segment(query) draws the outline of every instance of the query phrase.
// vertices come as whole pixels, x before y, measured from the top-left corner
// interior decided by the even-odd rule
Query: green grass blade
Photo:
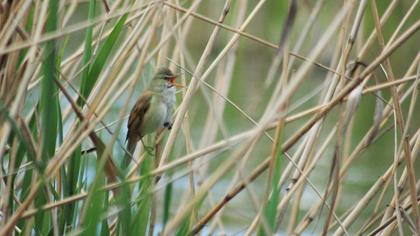
[[[108,223],[108,219],[104,219],[101,224],[101,228],[100,235],[102,236],[106,236],[110,235],[109,227]],[[105,201],[104,204],[104,208],[106,209],[110,208],[109,207],[108,201]],[[105,194],[105,199],[108,199],[109,197],[109,192],[106,191]]]
[[[176,233],[176,236],[179,236],[188,235],[189,229],[190,231],[191,223],[191,218],[192,216],[188,217],[186,217],[183,222],[182,222],[180,227],[178,229]]]
[[[102,188],[105,184],[104,166],[105,164],[106,158],[103,157],[105,149],[105,145],[102,141],[98,139],[98,143],[96,145],[97,156],[102,158],[98,159],[101,161],[96,162],[96,171],[94,179],[90,187],[88,195],[84,203],[84,206],[81,213],[77,214],[81,219],[81,223],[82,235],[95,235],[101,231],[101,223],[103,220],[102,218],[104,214],[109,208],[107,201],[107,195]],[[128,205],[130,201],[126,200],[129,195],[125,195],[124,202]],[[122,192],[125,188],[125,186],[122,186],[120,191]],[[130,221],[125,223],[130,224]]]
[[[164,197],[163,213],[162,222],[163,226],[161,227],[165,228],[166,225],[169,220],[170,216],[170,210],[172,199],[173,185],[171,181],[165,188]],[[168,173],[167,174],[169,179],[172,177],[173,173],[173,171],[168,171]],[[169,157],[169,162],[173,161],[174,157],[175,156],[171,155]]]
[[[76,216],[81,217],[81,221],[82,235],[95,235],[102,230],[100,226],[102,221],[103,221],[102,217],[103,215],[109,207],[107,201],[107,193],[101,189],[106,183],[103,169],[104,165],[104,159],[99,159],[102,161],[96,162],[96,171],[94,179],[91,185],[83,208],[81,212]],[[105,150],[105,144],[99,140],[100,143],[96,145],[97,151],[97,155],[102,157]]]
[[[29,141],[25,139],[16,121],[10,115],[2,99],[0,99],[0,118],[3,119],[7,120],[10,124],[12,129],[12,136],[14,136],[18,138],[20,142],[20,143],[19,147],[24,149],[24,150],[28,155],[31,160],[35,160],[36,158],[34,154],[30,149],[29,144],[30,146]],[[18,159],[19,163],[20,162],[22,160]]]
[[[163,218],[163,227],[165,227],[169,219],[170,215],[170,209],[172,197],[172,193],[173,187],[172,183],[169,183],[166,187],[165,189],[164,198]]]
[[[106,62],[108,58],[111,54],[113,48],[118,39],[123,28],[128,15],[126,14],[121,17],[104,43],[101,47],[92,64],[85,80],[85,82],[82,82],[81,95],[86,98],[88,97],[93,87],[96,82],[99,75],[104,67]]]
[[[199,210],[203,203],[206,197],[206,195],[203,195],[202,197],[197,203],[190,211],[191,213],[187,215],[188,216],[184,218],[182,223],[181,223],[179,228],[177,230],[176,234],[177,236],[184,235],[190,235],[192,227],[196,222],[194,222],[195,216],[194,214],[190,214]]]
[[[81,95],[85,98],[87,97],[91,89],[87,89],[93,87],[94,83],[96,82],[96,78],[94,78],[92,82],[89,79],[89,71],[91,67],[90,64],[92,57],[92,50],[93,52],[92,46],[93,30],[93,26],[92,26],[88,28],[87,28],[85,36],[85,43],[84,41],[85,46],[82,63],[83,70],[81,74],[81,85],[80,92],[81,90]],[[91,20],[95,17],[95,11],[96,5],[95,0],[89,0],[89,6],[88,19]],[[83,105],[84,101],[82,98],[79,98],[77,102],[78,105],[81,106]]]
[[[119,235],[137,235],[131,233],[133,225],[132,222],[132,210],[131,203],[130,198],[131,200],[131,195],[130,186],[125,183],[121,185],[121,186],[115,202],[116,205],[121,208],[121,210],[118,215],[118,229]]]
[[[16,156],[15,166],[15,170],[17,170],[21,164],[26,154],[29,160],[34,160],[36,159],[34,151],[31,151],[32,148],[30,147],[29,140],[26,140],[23,134],[16,121],[10,115],[2,99],[0,99],[0,120],[5,121],[9,123],[12,129],[10,137],[10,146],[13,141],[15,137],[19,140],[19,144],[18,149]],[[15,210],[15,202],[13,198],[15,191],[13,187],[9,189],[9,191],[8,208],[9,211]],[[16,175],[14,173],[11,177],[12,186],[14,186]],[[29,172],[25,172],[25,177],[30,174],[31,176],[32,171],[27,171]],[[29,180],[32,178],[24,178],[23,187],[25,187],[25,180]],[[7,180],[7,177],[5,177],[2,179],[6,184]],[[26,193],[24,190],[20,195],[25,195]],[[2,164],[3,173],[7,173],[3,168]],[[35,120],[33,115],[31,120]],[[28,183],[26,186],[30,186]],[[25,189],[29,189],[29,187]]]
[[[56,103],[57,119],[57,129],[58,143],[61,144],[62,144],[64,137],[63,126],[61,109],[61,105],[59,99],[55,99],[54,102]],[[56,60],[56,68],[60,68],[60,65],[65,52],[66,47],[68,40],[68,38],[66,38],[63,43],[60,50],[59,51]],[[57,76],[59,79],[60,75],[59,71],[57,71],[57,72]]]
[[[42,63],[42,68],[43,76],[41,82],[40,114],[41,118],[41,147],[40,151],[41,155],[41,159],[40,168],[43,170],[46,166],[50,158],[54,155],[55,151],[57,136],[58,117],[57,104],[57,88],[55,84],[55,80],[58,79],[59,70],[55,66],[60,63],[57,60],[56,40],[51,40],[45,43],[44,56]],[[47,20],[45,28],[45,32],[51,32],[56,30],[58,21],[58,2],[53,0],[49,0],[49,6]],[[36,214],[34,227],[37,229],[37,233],[44,235],[50,231],[51,227],[50,220],[51,220],[51,216],[42,211]],[[37,208],[48,203],[48,194],[45,187],[38,194],[34,201]]]
[[[80,144],[74,151],[70,159],[66,173],[64,177],[65,181],[66,188],[64,190],[64,196],[71,196],[78,193],[78,189],[82,184],[84,173],[81,160],[82,156],[81,152],[82,148]],[[85,91],[84,87],[85,88],[88,81],[89,63],[91,59],[92,55],[92,48],[93,26],[87,28],[84,41],[85,47],[83,56],[82,65],[84,68],[81,74],[81,92]],[[64,206],[64,229],[70,229],[76,227],[75,223],[78,215],[77,214],[76,204],[72,203]],[[94,0],[89,0],[88,16],[89,21],[95,17],[96,1]],[[83,106],[83,99],[79,98],[77,102],[79,106]]]
[[[153,186],[153,180],[154,180],[153,176],[147,176],[147,174],[153,169],[154,163],[154,157],[147,153],[146,152],[146,156],[140,168],[141,174],[145,176],[139,183],[140,192],[137,198],[138,199],[137,210],[133,219],[136,223],[132,231],[132,235],[146,235],[150,219],[150,215],[152,206],[152,197],[151,190]]]
[[[107,201],[105,191],[101,191],[101,187],[105,184],[105,177],[102,171],[96,173],[96,177],[94,182],[92,185],[88,195],[88,199],[85,203],[84,210],[85,213],[82,219],[81,225],[82,231],[81,235],[85,235],[88,236],[93,235],[97,235],[100,224],[102,221],[101,217],[106,210],[105,203]]]
[[[20,166],[24,155],[27,154],[29,160],[35,161],[36,157],[34,152],[30,150],[29,141],[25,139],[16,121],[10,115],[4,103],[0,98],[0,119],[9,122],[12,129],[11,137],[16,137],[19,139],[20,143],[16,160],[16,166]],[[22,184],[22,192],[20,193],[21,201],[26,197],[30,189],[32,181],[32,169],[25,172]],[[9,208],[12,209],[14,208],[14,199],[12,202],[14,191],[13,187],[10,192],[9,204]],[[23,228],[25,221],[21,221],[17,224]],[[34,115],[32,121],[30,124],[35,125]],[[14,182],[15,177],[13,177],[12,182]],[[2,173],[5,173],[4,169]],[[4,181],[8,181],[5,178]]]
[[[119,20],[115,26],[113,30],[102,46],[98,53],[98,54],[95,59],[89,72],[89,78],[97,78],[105,65],[105,63],[107,59],[110,55],[114,45],[115,45],[124,26],[125,22],[128,17],[128,14],[124,14]],[[87,87],[89,92],[91,88],[92,87]]]
[[[56,44],[55,40],[51,40],[46,43],[44,51],[44,59],[42,64],[43,76],[41,83],[41,98],[40,102],[41,120],[41,132],[42,136],[41,145],[41,158],[43,167],[47,163],[49,158],[54,155],[57,135],[57,121],[58,117],[57,113],[57,88],[54,80],[58,78],[58,71],[55,67],[57,64],[57,59]],[[56,29],[58,18],[57,19],[58,6],[58,2],[54,0],[49,0],[49,11],[46,26],[46,31],[50,32]]]
[[[281,161],[282,155],[277,155],[277,157],[275,160],[274,168],[273,173],[271,184],[271,191],[272,189],[271,195],[265,208],[264,211],[265,220],[269,228],[272,233],[276,231],[277,208],[280,198],[280,186],[278,186],[279,181],[281,176]],[[260,225],[259,231],[258,235],[266,235],[266,231],[264,229],[262,225]]]

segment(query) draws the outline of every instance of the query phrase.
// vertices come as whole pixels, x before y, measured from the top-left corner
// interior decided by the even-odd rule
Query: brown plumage
[[[146,90],[143,94],[137,101],[130,114],[127,126],[128,130],[126,139],[128,142],[127,147],[127,151],[133,155],[137,142],[144,137],[145,134],[142,133],[142,130],[144,130],[144,126],[143,121],[144,117],[150,106],[150,102],[152,97],[153,92]]]
[[[128,130],[126,140],[127,138],[127,152],[123,164],[126,168],[130,162],[138,141],[141,140],[146,135],[153,132],[162,127],[166,127],[171,128],[171,117],[173,108],[175,104],[175,93],[176,91],[175,86],[179,86],[175,81],[176,76],[167,68],[161,68],[150,82],[149,88],[147,88],[131,110],[127,126]]]

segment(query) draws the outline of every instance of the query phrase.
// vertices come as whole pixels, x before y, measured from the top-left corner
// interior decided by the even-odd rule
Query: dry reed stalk
[[[219,54],[219,55],[213,62],[206,71],[207,72],[202,73],[203,64],[206,60],[214,42],[216,36],[220,28],[216,27],[209,38],[207,45],[200,59],[193,75],[193,79],[189,85],[183,101],[179,108],[179,112],[176,117],[174,123],[173,128],[170,133],[166,144],[163,150],[159,166],[161,166],[165,163],[174,142],[177,132],[180,127],[182,119],[187,110],[188,106],[191,101],[192,96],[198,85],[198,80],[195,78],[198,77],[202,80],[205,80],[209,73],[234,44],[238,40],[239,36],[238,34],[235,34],[223,50]],[[249,23],[258,11],[265,1],[264,0],[259,2],[245,21],[241,26],[239,30],[243,30]],[[223,12],[222,16],[228,13],[227,12]],[[223,19],[224,17],[219,19]]]
[[[227,217],[245,218],[246,234],[282,232],[301,234],[315,220],[323,219],[322,208],[324,203],[328,210],[322,233],[338,235],[352,233],[357,222],[364,226],[358,232],[388,235],[405,230],[419,231],[418,207],[418,183],[414,170],[414,162],[420,146],[415,109],[417,102],[418,72],[419,53],[398,80],[393,52],[407,43],[420,29],[420,21],[411,17],[419,1],[415,0],[408,4],[406,13],[394,28],[390,26],[403,1],[392,0],[380,17],[375,1],[371,1],[372,27],[364,26],[362,20],[366,14],[367,0],[342,3],[334,16],[324,16],[328,7],[321,1],[314,4],[299,3],[299,17],[308,13],[308,20],[300,30],[293,30],[297,39],[292,52],[277,53],[267,71],[261,73],[261,83],[271,86],[250,96],[268,94],[256,102],[261,108],[259,113],[253,113],[228,91],[235,86],[236,65],[241,65],[242,48],[238,39],[244,39],[245,48],[250,42],[268,50],[284,48],[244,30],[254,31],[248,25],[257,22],[269,1],[261,1],[248,12],[246,4],[233,4],[226,24],[225,20],[231,2],[227,0],[218,20],[211,19],[198,7],[201,1],[139,1],[132,5],[120,0],[111,5],[105,0],[98,2],[101,9],[96,16],[75,24],[69,24],[85,1],[59,2],[58,9],[59,26],[51,33],[42,32],[48,22],[49,2],[20,0],[0,4],[0,45],[0,94],[6,97],[6,113],[11,121],[0,124],[0,159],[5,168],[0,168],[1,184],[1,234],[16,232],[20,233],[39,225],[34,215],[43,214],[49,217],[48,224],[53,234],[58,235],[62,230],[62,211],[73,206],[78,209],[92,200],[92,192],[86,193],[90,183],[71,195],[65,195],[64,178],[75,150],[91,138],[97,147],[104,128],[107,142],[103,158],[99,158],[99,168],[110,160],[112,151],[125,149],[118,139],[129,103],[146,65],[168,64],[173,69],[179,67],[184,71],[194,71],[191,83],[182,91],[181,104],[177,111],[174,129],[170,132],[168,142],[164,143],[165,132],[158,134],[156,155],[159,159],[160,145],[164,146],[161,161],[150,173],[138,175],[138,169],[145,159],[145,154],[138,159],[123,184],[115,178],[97,190],[117,193],[124,184],[134,185],[153,176],[169,176],[146,192],[152,199],[148,233],[152,236],[158,229],[159,219],[156,197],[162,189],[182,178],[190,178],[179,205],[172,203],[168,209],[171,219],[161,234],[198,233],[208,222],[213,221],[206,232],[231,234]],[[78,45],[66,52],[65,60],[57,60],[58,71],[67,83],[59,82],[60,92],[55,95],[58,101],[70,101],[60,105],[61,123],[70,128],[64,132],[45,173],[39,173],[36,164],[26,156],[19,165],[20,138],[9,139],[9,135],[16,135],[14,120],[22,131],[22,138],[27,144],[28,152],[40,159],[39,138],[32,130],[31,119],[38,119],[39,111],[35,107],[27,113],[23,111],[43,80],[44,43],[59,42],[60,50],[70,34],[92,29],[93,36],[90,45],[95,55],[114,31],[108,28],[113,19],[128,15],[120,43],[111,54],[88,96],[83,97],[77,87],[79,78],[94,61],[94,57],[84,65],[84,45]],[[346,185],[350,170],[377,141],[389,132],[394,131],[395,143],[387,148],[394,148],[394,161],[369,187],[365,195],[356,200],[351,208],[341,209],[346,203]],[[371,124],[353,148],[354,135],[359,125],[352,120],[362,95],[375,93],[376,105]],[[196,54],[189,44],[189,36],[195,33],[194,22],[208,24],[213,32],[196,65]],[[322,162],[330,155],[328,149],[336,145],[332,174],[323,196],[312,176],[322,170]],[[107,230],[112,234],[119,234],[120,215],[124,209],[117,208],[112,196],[106,200],[109,208],[102,220],[108,220]],[[251,127],[229,137],[230,126],[223,111],[231,107],[237,116],[245,117]],[[196,139],[196,117],[191,107],[201,95],[209,112],[204,117],[204,126],[199,129],[200,137]],[[288,188],[280,196],[275,217],[267,218],[264,208],[271,197],[287,184]],[[295,92],[304,88],[316,74],[316,66],[326,74],[324,80],[307,94],[297,97]],[[250,204],[250,213],[245,216],[233,206],[243,195]],[[309,210],[301,209],[310,188],[318,198]],[[273,163],[280,149],[289,162],[277,171]],[[220,200],[215,187],[223,183],[227,174],[233,174]],[[84,213],[80,223],[66,225],[74,228],[62,233],[83,233]],[[316,28],[325,17],[330,26],[317,35]],[[45,190],[46,200],[40,206],[36,203],[41,189]],[[381,81],[375,71],[382,66],[388,81]],[[130,200],[126,203],[137,212],[140,200]],[[285,141],[281,138],[284,128],[294,128]],[[281,170],[278,182],[270,187],[274,172]],[[81,110],[73,102],[79,98],[88,104]],[[283,63],[281,79],[275,80],[281,59]],[[22,178],[33,171],[33,179],[30,185]],[[120,109],[116,118],[109,116],[116,106]],[[391,91],[391,96],[383,98],[380,91]],[[219,162],[214,159],[226,151],[225,158]],[[311,46],[311,32],[319,42]],[[354,54],[356,58],[355,67],[348,66]],[[368,211],[375,196],[377,199],[373,211]],[[255,183],[270,186],[261,191]],[[225,39],[219,36],[224,33],[234,34]],[[19,65],[19,58],[23,50],[27,51]],[[262,182],[254,182],[267,171]],[[337,109],[342,111],[341,117],[335,118]],[[32,27],[25,26],[32,16]],[[379,47],[378,55],[373,52],[377,43]],[[346,210],[337,216],[336,209]],[[183,84],[187,84],[186,76],[182,76]],[[389,124],[393,114],[395,125]],[[39,129],[39,121],[35,121],[35,129]],[[33,16],[28,15],[28,9],[33,10]],[[83,120],[77,125],[76,116]],[[181,127],[183,135],[176,135]],[[218,162],[217,168],[208,168]],[[302,210],[306,215],[299,219]],[[363,30],[368,37],[359,34]],[[24,228],[16,226],[22,222]],[[286,215],[292,218],[284,221]]]
[[[376,182],[369,191],[356,206],[351,214],[347,217],[343,223],[346,227],[350,226],[353,221],[357,218],[360,213],[366,206],[366,205],[372,198],[375,193],[380,190],[380,187],[387,181],[389,176],[390,170],[384,175],[388,177],[381,178],[381,182]],[[354,161],[355,157],[360,156],[361,152],[366,149],[366,148],[372,141],[374,133],[376,133],[375,128],[374,129],[375,123],[374,126],[367,132],[365,136],[361,141],[356,147],[347,159],[347,161],[343,166],[341,172],[341,179],[344,177],[351,163]],[[389,105],[384,113],[381,124],[384,126],[386,121],[391,114],[390,112],[391,110]],[[335,233],[337,234],[341,233],[339,230]],[[403,96],[402,100],[403,99],[408,96]],[[322,203],[317,203],[320,204]]]
[[[376,60],[375,59],[373,64],[372,64],[361,73],[360,78],[361,78],[365,77],[368,73],[372,71],[372,69],[378,66],[380,61],[385,59],[385,57],[386,53],[389,53],[395,50],[395,46],[399,45],[401,43],[412,35],[412,33],[416,31],[419,23],[415,23],[409,30],[407,30],[405,34],[402,35],[398,41],[391,45],[389,50],[385,53],[380,55]],[[350,82],[350,86],[347,86],[347,89],[344,90],[347,92],[342,92],[338,97],[330,103],[329,102],[329,106],[336,103],[341,96],[348,92],[345,90],[351,91],[348,89],[351,89],[353,85]],[[296,142],[296,136],[291,139],[290,139],[285,143],[286,147],[292,143]],[[265,165],[261,165],[257,172],[255,172],[259,174],[261,170],[266,168],[266,166]],[[308,126],[313,124],[315,120],[316,121],[320,118],[316,118],[309,123],[308,122]],[[355,83],[353,80],[353,84],[357,83],[357,79]],[[319,115],[316,117],[320,117]],[[236,191],[235,196],[237,193]],[[302,132],[297,132],[300,133]]]
[[[401,106],[399,102],[399,96],[397,91],[395,87],[391,87],[392,96],[393,100],[393,104],[395,111],[396,120],[399,130],[398,134],[403,135],[401,139],[402,139],[404,154],[408,171],[408,174],[412,204],[416,209],[417,207],[416,193],[417,194],[415,183],[416,181],[413,165],[411,161],[411,153],[409,145],[409,138],[404,130],[406,130],[405,123],[401,109]],[[375,27],[378,35],[378,40],[382,50],[385,48],[385,44],[381,29],[380,22],[375,1],[371,1],[375,23]],[[395,81],[394,73],[391,67],[390,59],[386,59],[385,62],[385,68],[388,80],[392,82]],[[420,219],[418,211],[413,211],[416,224],[416,230],[420,233]]]
[[[296,76],[297,77],[299,78],[298,74],[299,76],[300,74],[300,78],[303,78],[303,76],[309,68],[308,66],[302,70],[299,71]],[[318,48],[318,51],[313,54],[313,55],[309,57],[311,58],[316,56],[313,56],[319,54],[320,50],[323,46],[320,45],[326,45],[321,43]],[[296,82],[294,86],[296,89],[297,84],[298,84],[296,81],[300,80],[296,78],[292,79],[293,82]],[[304,71],[303,73],[299,74],[299,72],[301,72]],[[324,39],[324,43],[326,42]],[[308,65],[307,63],[304,65]],[[289,91],[288,89],[285,91]],[[292,89],[291,89],[292,91],[294,90]],[[328,35],[330,34],[325,34]],[[339,19],[338,21],[340,21]]]
[[[16,45],[9,45],[8,47],[0,48],[0,56],[12,52],[17,51],[41,44],[51,40],[58,39],[73,33],[83,30],[87,28],[95,25],[115,18],[120,17],[125,14],[137,11],[146,7],[141,5],[139,6],[133,6],[127,9],[115,11],[117,12],[106,17],[102,17],[96,20],[88,22],[79,23],[74,26],[69,27],[62,31],[54,32],[46,35],[30,42],[26,42],[20,43]]]
[[[353,162],[355,157],[360,156],[362,150],[364,150],[372,141],[374,133],[376,133],[375,128],[375,123],[374,126],[367,132],[365,136],[361,141],[356,147],[353,152],[344,164],[342,169],[341,172],[341,180],[346,173],[348,168],[352,162]],[[366,203],[368,203],[373,196],[374,192],[375,194],[383,184],[384,183],[378,183],[378,181],[370,191],[372,191],[365,195],[366,196],[362,199],[349,217],[344,222],[345,226],[349,226],[358,215],[362,209],[363,210],[366,206]],[[385,122],[383,121],[386,121],[388,116],[390,116],[390,107],[386,107],[389,109],[384,111],[383,119],[381,123],[383,124],[380,126],[384,126]],[[402,100],[403,99],[408,96],[403,96]],[[366,201],[364,199],[370,199]],[[385,180],[389,178],[384,178]],[[337,231],[336,233],[337,233],[341,231]]]
[[[190,158],[182,158],[180,159],[179,159],[173,163],[172,163],[154,171],[155,174],[163,173],[166,171],[179,165],[186,162],[186,159],[188,162]],[[205,154],[201,154],[201,150],[200,152],[191,157],[195,158],[200,157]],[[134,182],[138,181],[138,177],[131,179],[130,182]],[[81,199],[83,195],[75,197],[74,198],[74,199],[78,199],[77,200]],[[73,201],[72,200],[72,198],[65,200],[64,203]],[[25,216],[29,216],[30,212],[26,213],[25,212]],[[274,124],[269,127],[274,128],[275,126],[275,124],[273,123]],[[44,206],[46,207],[42,209],[49,209],[49,207],[48,206]],[[246,132],[243,134],[237,136],[240,136],[242,138]],[[205,151],[205,153],[207,152],[209,151]],[[51,205],[55,205],[55,204],[51,204]],[[57,205],[61,205],[59,204],[57,204]],[[112,186],[111,184],[110,187]]]

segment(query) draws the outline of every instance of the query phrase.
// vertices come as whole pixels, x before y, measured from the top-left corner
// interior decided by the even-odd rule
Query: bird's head
[[[152,81],[152,86],[156,88],[160,88],[162,89],[176,87],[183,87],[183,85],[176,83],[176,81],[177,75],[176,75],[169,69],[165,67],[163,67],[159,69]]]

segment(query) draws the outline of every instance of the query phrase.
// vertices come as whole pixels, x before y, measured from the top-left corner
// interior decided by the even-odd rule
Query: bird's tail
[[[123,169],[127,168],[133,158],[133,156],[138,140],[134,138],[130,138],[126,139],[128,140],[126,148],[126,152],[127,151],[124,158],[122,162],[123,168]]]

